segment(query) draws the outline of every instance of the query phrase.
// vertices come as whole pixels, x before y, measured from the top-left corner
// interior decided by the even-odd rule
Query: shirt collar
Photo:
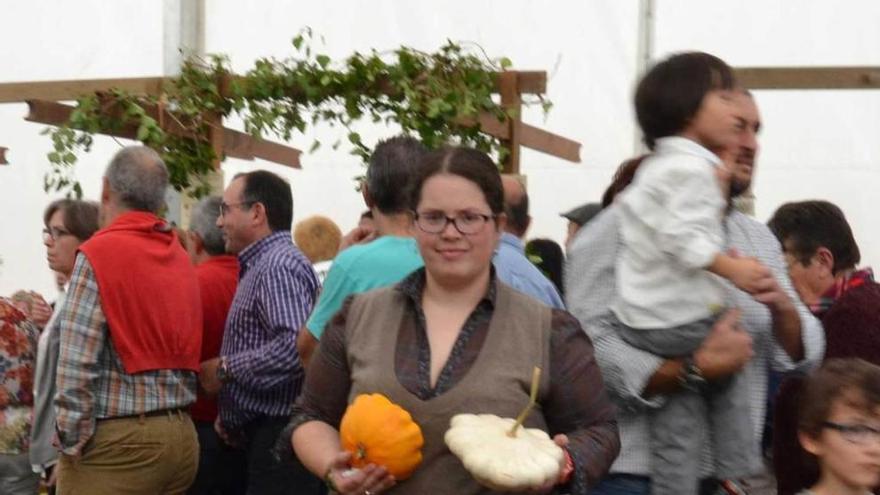
[[[289,243],[292,244],[291,234],[289,230],[278,230],[263,238],[253,243],[248,246],[238,254],[238,259],[242,268],[249,266],[254,261],[260,258],[266,252],[277,246]]]
[[[394,289],[402,293],[418,307],[421,307],[421,298],[426,282],[426,272],[424,267],[413,272],[398,283]],[[495,272],[495,267],[491,265],[490,281],[488,289],[479,304],[486,303],[494,307],[497,293],[497,280]]]
[[[514,235],[507,232],[503,232],[500,238],[500,243],[505,244],[517,250],[518,252],[523,253],[525,252],[524,243],[523,245],[522,240]]]
[[[838,299],[844,295],[847,291],[874,281],[873,270],[870,268],[863,269],[854,271],[836,280],[832,286],[820,297],[817,303],[810,305],[810,309],[813,314],[817,316],[821,316],[831,308]]]
[[[721,159],[715,154],[695,141],[679,136],[668,136],[656,140],[655,151],[657,153],[671,152],[684,153],[701,157],[708,160],[715,166],[722,164]]]

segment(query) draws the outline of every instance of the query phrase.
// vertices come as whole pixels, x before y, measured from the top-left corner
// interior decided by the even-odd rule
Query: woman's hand
[[[362,469],[352,469],[350,466],[351,452],[340,452],[334,459],[327,471],[327,480],[335,487],[335,491],[343,495],[375,495],[383,492],[394,486],[396,482],[392,476],[382,467],[371,464]]]
[[[527,492],[527,493],[537,495],[544,495],[552,492],[557,485],[566,483],[570,473],[567,468],[568,456],[567,454],[560,462],[559,474],[555,479],[547,483],[536,489]],[[553,437],[553,441],[561,448],[565,449],[569,442],[569,440],[567,436],[563,434],[558,434]]]

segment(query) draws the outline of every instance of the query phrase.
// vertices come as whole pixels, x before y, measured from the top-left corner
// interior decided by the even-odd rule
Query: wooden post
[[[4,147],[0,147],[0,165],[8,165],[7,158],[6,160],[5,154],[8,149],[9,148]]]
[[[510,116],[507,121],[509,132],[509,139],[502,139],[502,144],[509,150],[509,154],[502,162],[502,173],[519,174],[520,164],[520,149],[522,129],[522,103],[518,81],[518,73],[514,71],[504,71],[499,76],[501,103]]]

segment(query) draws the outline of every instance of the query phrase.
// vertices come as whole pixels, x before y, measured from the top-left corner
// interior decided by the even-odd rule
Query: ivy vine
[[[62,191],[79,198],[83,192],[73,173],[79,153],[90,151],[95,133],[123,131],[158,151],[168,165],[172,187],[198,197],[210,191],[205,178],[217,158],[207,138],[217,116],[239,115],[247,132],[257,138],[276,136],[288,142],[296,131],[303,134],[320,122],[343,129],[343,135],[331,145],[336,150],[345,138],[352,146],[352,153],[367,161],[371,151],[355,128],[357,123],[365,121],[399,126],[404,133],[418,136],[429,149],[452,143],[471,146],[493,155],[500,163],[508,152],[499,140],[481,132],[475,119],[485,111],[502,121],[510,116],[495,97],[495,73],[511,68],[508,58],[490,59],[479,46],[448,41],[438,51],[429,53],[404,46],[389,52],[356,53],[338,62],[314,48],[317,40],[311,29],[305,28],[292,41],[294,56],[283,60],[260,58],[246,74],[233,77],[227,57],[213,54],[207,60],[195,59],[183,63],[180,76],[167,82],[160,96],[145,96],[117,90],[80,97],[66,125],[45,130],[51,137],[54,149],[47,155],[51,166],[44,179],[45,191]],[[539,96],[523,104],[540,104],[546,114],[552,104]],[[170,115],[171,123],[158,121],[154,116]],[[308,150],[313,152],[323,145],[315,139]],[[168,133],[168,123],[185,132]]]

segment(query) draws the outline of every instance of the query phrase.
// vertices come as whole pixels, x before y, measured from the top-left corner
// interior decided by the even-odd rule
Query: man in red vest
[[[198,456],[198,442],[187,408],[196,398],[202,328],[202,314],[196,273],[171,226],[156,214],[163,206],[169,171],[156,152],[146,147],[126,147],[111,160],[103,180],[100,215],[102,229],[81,246],[72,272],[68,296],[58,316],[60,341],[56,399],[58,439],[62,453],[58,467],[58,494],[183,494],[195,478]]]
[[[200,362],[215,358],[219,355],[227,316],[238,284],[239,266],[237,256],[225,252],[223,233],[215,224],[223,200],[218,196],[212,196],[202,200],[193,208],[186,240],[187,251],[196,270],[200,290],[203,319],[203,330]],[[200,449],[198,474],[187,495],[228,495],[245,493],[247,485],[246,458],[242,449],[226,445],[213,428],[218,414],[217,400],[200,390],[197,401],[190,410],[197,431]]]

